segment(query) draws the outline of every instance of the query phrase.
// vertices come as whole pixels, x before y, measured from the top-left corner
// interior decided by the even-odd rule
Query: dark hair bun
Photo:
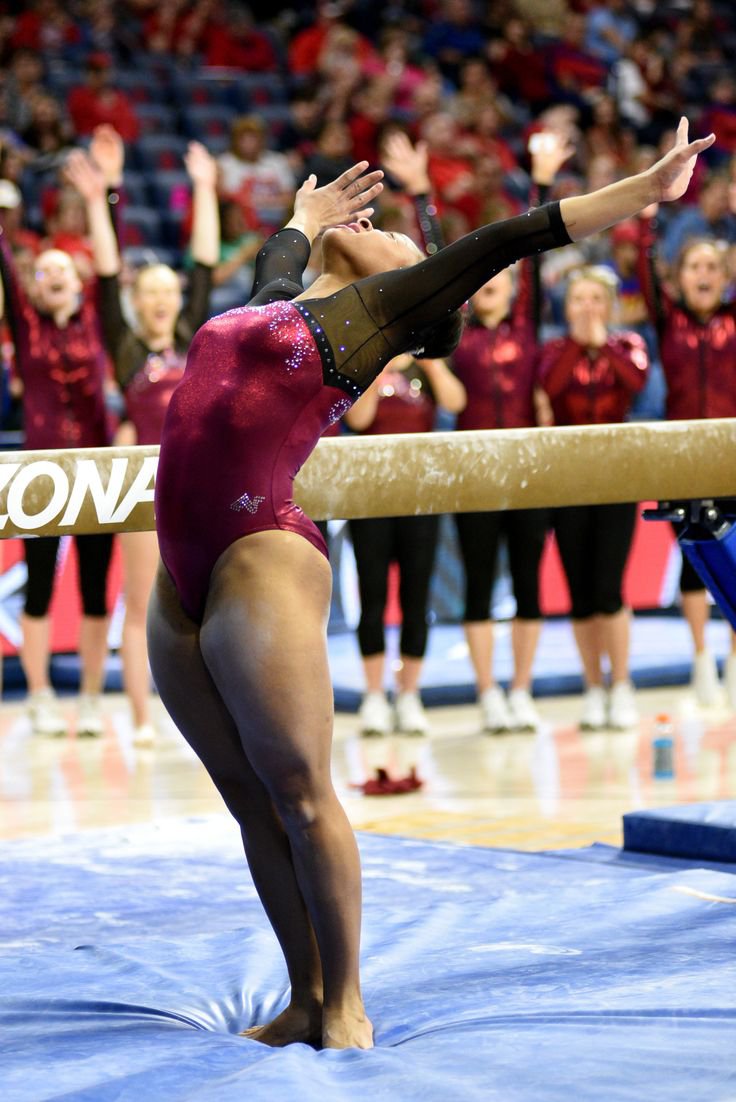
[[[463,317],[460,311],[455,311],[418,333],[414,347],[410,350],[415,357],[429,359],[448,357],[454,352],[461,338],[464,324]]]

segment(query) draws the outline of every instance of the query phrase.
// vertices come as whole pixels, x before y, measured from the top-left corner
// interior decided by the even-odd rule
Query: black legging
[[[539,568],[550,518],[548,509],[534,509],[503,512],[464,513],[454,516],[465,572],[465,622],[487,621],[490,617],[490,602],[496,571],[499,543],[503,535],[507,540],[509,565],[517,608],[516,617],[526,620],[537,620],[541,618],[539,603]]]
[[[113,538],[111,534],[74,536],[78,561],[78,576],[84,616],[104,618],[107,614],[107,577],[112,550]],[[38,618],[46,616],[52,597],[59,541],[59,537],[43,537],[23,540],[28,573],[24,610],[27,616]]]
[[[400,574],[399,594],[402,613],[400,652],[407,657],[422,658],[425,652],[428,632],[427,621],[428,596],[438,537],[439,516],[418,516],[393,518],[374,518],[350,521],[350,532],[355,554],[361,603],[361,615],[358,631],[359,646],[363,657],[384,653],[384,617],[390,563],[396,561]]]
[[[554,510],[554,527],[561,559],[570,591],[572,619],[583,620],[596,615],[613,615],[623,608],[622,580],[633,538],[637,512],[637,504],[594,505],[562,508]]]

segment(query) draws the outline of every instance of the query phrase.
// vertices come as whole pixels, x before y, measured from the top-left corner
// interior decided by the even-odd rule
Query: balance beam
[[[295,481],[295,500],[314,520],[518,509],[540,507],[736,496],[736,419],[717,419],[700,421],[646,422],[608,425],[329,438],[321,441]],[[153,490],[158,457],[158,446],[0,453],[0,538],[28,535],[52,535],[153,530]]]

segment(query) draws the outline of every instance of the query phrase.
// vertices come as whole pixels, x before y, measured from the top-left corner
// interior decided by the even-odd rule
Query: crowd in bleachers
[[[216,160],[222,234],[218,261],[212,269],[212,314],[248,300],[252,262],[264,239],[288,217],[296,190],[311,173],[322,186],[360,159],[388,167],[390,138],[400,131],[426,156],[427,182],[445,244],[484,223],[520,213],[538,199],[532,179],[534,139],[552,137],[565,152],[547,194],[552,199],[602,186],[648,166],[671,145],[679,117],[687,113],[694,135],[715,132],[717,140],[702,160],[685,200],[659,212],[656,228],[657,273],[662,289],[680,295],[678,259],[683,244],[700,235],[717,240],[727,267],[723,298],[730,302],[736,261],[736,82],[730,61],[736,44],[736,9],[720,0],[497,0],[491,4],[462,0],[337,0],[276,6],[211,0],[38,0],[28,5],[0,4],[0,223],[31,301],[35,297],[36,256],[52,247],[70,255],[83,285],[97,278],[86,203],[63,171],[70,153],[112,126],[125,143],[125,171],[117,230],[125,264],[120,286],[132,285],[135,269],[154,259],[178,268],[186,282],[200,262],[189,245],[194,217],[191,171],[184,165],[191,142],[201,143]],[[653,366],[642,394],[638,380],[617,416],[661,416],[665,413],[654,310],[637,266],[644,239],[639,223],[628,224],[552,253],[541,262],[542,339],[576,331],[567,300],[569,274],[586,265],[599,265],[592,290],[607,301],[600,265],[618,280],[618,324],[644,337]],[[420,222],[399,170],[388,173],[375,224],[407,233],[422,245]],[[609,342],[606,301],[600,321],[580,328]],[[724,416],[724,408],[703,409],[669,416]]]
[[[528,137],[541,126],[562,128],[574,139],[576,151],[556,189],[561,193],[599,184],[642,165],[669,141],[679,115],[685,110],[698,129],[719,135],[707,161],[717,178],[710,187],[702,176],[689,194],[684,215],[673,214],[663,242],[663,256],[671,262],[684,235],[710,228],[731,244],[736,231],[729,193],[732,154],[736,146],[736,83],[728,59],[736,42],[736,14],[731,4],[708,0],[657,3],[602,0],[507,0],[486,4],[462,0],[419,0],[393,3],[339,2],[283,6],[275,13],[221,0],[134,0],[38,1],[29,5],[9,5],[0,25],[0,58],[4,75],[0,100],[1,178],[20,187],[24,209],[11,217],[16,246],[35,247],[61,233],[84,265],[84,235],[79,203],[60,188],[57,171],[70,147],[86,140],[99,123],[112,123],[127,143],[125,237],[134,261],[146,249],[179,263],[187,240],[189,197],[182,157],[189,139],[201,140],[220,161],[222,198],[234,199],[243,211],[243,234],[265,234],[281,220],[299,183],[312,170],[323,181],[357,158],[380,164],[382,142],[390,128],[400,127],[429,143],[431,180],[449,240],[478,224],[522,209],[529,199]],[[396,217],[401,197],[388,191],[382,211]],[[8,187],[0,195],[6,211],[18,198]],[[559,259],[549,269],[550,284],[559,278]],[[609,242],[593,246],[599,258]]]

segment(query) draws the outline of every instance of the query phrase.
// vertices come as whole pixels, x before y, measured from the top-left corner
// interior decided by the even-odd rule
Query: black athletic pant
[[[357,569],[361,604],[361,615],[357,637],[363,657],[384,653],[384,614],[387,596],[389,566],[394,562],[398,564],[400,575],[399,595],[402,613],[400,652],[407,657],[422,658],[425,652],[428,632],[427,619],[428,596],[438,537],[439,516],[418,516],[412,517],[360,519],[349,522]]]
[[[554,527],[561,559],[570,591],[572,619],[583,620],[599,614],[613,615],[623,608],[622,580],[633,538],[638,505],[625,503],[609,505],[594,505],[562,508],[554,510]]]
[[[84,616],[103,617],[107,615],[107,577],[112,550],[113,538],[111,534],[74,536],[78,561],[78,576]],[[46,616],[52,597],[59,541],[59,537],[42,537],[23,540],[28,573],[24,610],[27,616],[38,618]]]
[[[465,571],[465,622],[480,622],[490,619],[490,602],[496,574],[499,544],[502,537],[506,539],[509,563],[518,618],[526,620],[537,620],[541,618],[539,603],[539,568],[550,520],[549,511],[544,509],[456,514],[455,519]]]

